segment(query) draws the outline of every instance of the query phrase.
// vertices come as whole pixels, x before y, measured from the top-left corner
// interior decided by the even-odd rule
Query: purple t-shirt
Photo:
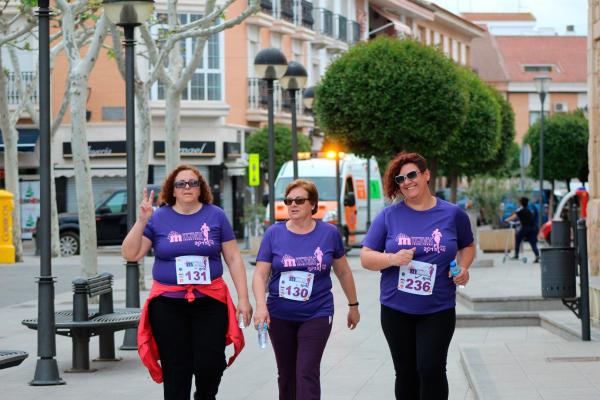
[[[473,235],[467,214],[457,206],[438,198],[435,206],[429,210],[417,211],[400,202],[384,209],[373,222],[362,244],[371,249],[388,253],[395,253],[402,249],[416,248],[413,260],[437,265],[433,290],[431,295],[419,295],[398,290],[399,282],[399,267],[390,267],[381,271],[380,300],[382,304],[399,311],[412,314],[424,314],[433,313],[454,307],[456,286],[452,279],[448,277],[449,263],[456,257],[457,251],[473,243]]]
[[[154,251],[155,259],[153,267],[153,279],[163,284],[172,285],[177,285],[175,262],[175,258],[180,256],[197,255],[209,257],[210,276],[212,281],[223,275],[223,268],[221,255],[222,243],[235,239],[234,233],[230,223],[222,209],[211,204],[204,204],[200,210],[193,214],[186,215],[177,213],[171,206],[165,205],[155,210],[144,230],[144,236],[151,240]],[[184,297],[184,291],[166,294],[167,297]],[[201,296],[196,291],[196,297]]]
[[[298,321],[304,321],[323,316],[332,316],[334,311],[332,289],[332,283],[330,275],[333,260],[344,256],[344,247],[340,236],[335,226],[316,220],[316,225],[313,231],[305,234],[299,234],[289,231],[284,222],[279,222],[271,226],[266,232],[261,244],[256,260],[271,263],[272,273],[269,283],[269,293],[267,301],[267,306],[271,316],[278,319]],[[293,300],[279,296],[281,274],[286,271],[306,271],[314,274],[311,295],[307,301]]]

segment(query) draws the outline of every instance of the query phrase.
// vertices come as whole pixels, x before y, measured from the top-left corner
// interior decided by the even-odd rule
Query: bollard
[[[15,263],[15,248],[13,243],[12,230],[12,211],[14,206],[13,199],[13,194],[5,190],[0,190],[0,263]]]
[[[589,296],[588,258],[587,255],[587,244],[586,219],[579,219],[577,223],[578,248],[580,271],[580,287],[581,291],[580,304],[580,315],[582,326],[582,341],[590,341],[591,332],[590,331],[590,319]]]

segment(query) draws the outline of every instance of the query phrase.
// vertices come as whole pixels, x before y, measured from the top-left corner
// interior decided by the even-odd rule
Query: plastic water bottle
[[[459,266],[458,265],[455,260],[452,260],[450,263],[450,271],[453,277],[457,276],[458,275],[462,272],[462,268]],[[456,286],[460,289],[466,287],[463,285],[458,285]]]
[[[258,335],[258,342],[259,348],[263,349],[267,347],[268,335],[268,327],[266,322],[264,322],[262,328],[262,330],[259,324]]]
[[[239,328],[244,329],[245,327],[244,321],[244,317],[243,314],[240,313],[238,319],[238,324]]]

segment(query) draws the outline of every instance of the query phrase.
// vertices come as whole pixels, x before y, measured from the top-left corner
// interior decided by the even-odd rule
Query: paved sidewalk
[[[477,313],[498,313],[502,311],[475,311],[462,304],[457,307],[460,327],[466,315],[471,317],[470,323],[481,326],[457,328],[448,356],[448,371],[451,399],[554,399],[560,394],[562,398],[577,399],[579,395],[600,399],[600,362],[592,357],[600,357],[600,342],[581,343],[561,329],[570,325],[576,331],[578,320],[565,308],[546,312],[557,324],[557,331],[549,331],[538,324],[529,322],[524,326],[493,326]],[[19,324],[22,319],[36,315],[36,290],[29,294],[30,301],[0,306],[0,348],[27,350],[31,355],[21,366],[0,371],[1,398],[9,400],[50,399],[158,399],[162,398],[162,386],[153,383],[138,360],[136,351],[117,351],[123,361],[91,364],[99,371],[89,374],[69,374],[61,372],[71,364],[71,339],[57,336],[57,358],[62,378],[68,383],[64,386],[32,387],[26,383],[32,379],[36,363],[36,333]],[[345,327],[346,303],[340,287],[334,277],[334,293],[337,313],[334,318],[334,328],[323,358],[321,375],[324,400],[373,399],[393,399],[394,374],[390,356],[379,323],[379,274],[361,269],[355,249],[349,257],[358,287],[362,321],[354,332]],[[271,348],[259,350],[254,329],[246,329],[246,347],[231,369],[225,372],[218,398],[226,400],[276,399],[277,395],[275,360]],[[503,298],[503,287],[510,296],[536,296],[539,292],[539,264],[501,263],[501,255],[484,255],[483,258],[494,258],[495,267],[472,269],[472,282],[464,289],[464,294],[477,299],[487,295]],[[16,269],[30,274],[38,263],[37,258],[28,258],[28,266],[0,267],[0,285],[5,288],[4,275],[14,274]],[[70,308],[72,293],[65,291],[56,295],[56,310]],[[124,279],[116,279],[114,296],[117,308],[124,305]],[[119,257],[102,255],[98,265],[120,265]],[[97,339],[92,338],[89,351],[94,358],[98,350]],[[73,277],[78,275],[77,257],[68,260],[73,269]],[[64,281],[70,275],[67,270],[61,274]],[[117,334],[116,343],[122,343],[122,334]],[[585,359],[563,358],[581,356],[589,357]],[[252,269],[249,265],[248,278],[250,282]],[[527,313],[541,314],[533,309]]]

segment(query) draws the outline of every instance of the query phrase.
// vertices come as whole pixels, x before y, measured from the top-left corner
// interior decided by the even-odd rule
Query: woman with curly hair
[[[361,253],[361,262],[364,268],[381,272],[380,295],[382,328],[390,349],[396,374],[395,387],[395,399],[448,399],[448,383],[446,375],[446,364],[448,348],[455,329],[455,295],[456,285],[465,285],[469,280],[468,270],[475,256],[475,250],[470,222],[465,212],[455,205],[434,197],[429,190],[430,173],[425,158],[418,153],[399,153],[390,163],[384,177],[384,189],[388,198],[397,201],[382,211],[373,222],[363,242]],[[456,257],[460,272],[453,277],[449,265]]]

